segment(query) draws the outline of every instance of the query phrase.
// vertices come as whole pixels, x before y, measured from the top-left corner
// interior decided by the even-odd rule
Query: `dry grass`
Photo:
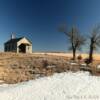
[[[7,83],[16,83],[29,80],[32,79],[38,78],[39,77],[48,76],[54,74],[56,72],[58,73],[70,70],[75,72],[79,70],[80,70],[79,65],[73,66],[67,63],[69,62],[71,57],[72,57],[72,54],[71,53],[67,54],[63,53],[41,53],[25,54],[8,53],[0,53],[0,80],[4,80],[6,84]],[[100,55],[96,54],[94,56],[95,59],[93,64],[92,65],[91,69],[93,70],[93,74],[98,75],[100,75],[99,73],[96,73],[96,65],[100,63]],[[82,54],[83,59],[87,57],[89,55],[85,54]],[[82,61],[81,63],[83,63]]]
[[[8,53],[0,53],[0,80],[4,80],[7,83],[15,83],[25,81],[39,77],[44,76],[52,75],[54,72],[55,70],[56,72],[59,71],[59,72],[63,71],[64,67],[66,70],[66,64],[67,58],[65,57],[61,57],[46,55],[36,54],[38,55],[34,54],[24,54]],[[48,66],[54,66],[57,68],[48,68]]]

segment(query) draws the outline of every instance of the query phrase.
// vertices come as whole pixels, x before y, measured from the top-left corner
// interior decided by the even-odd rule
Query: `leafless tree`
[[[70,31],[68,33],[64,24],[63,26],[61,26],[59,27],[59,31],[65,33],[65,34],[67,37],[67,38],[71,44],[70,50],[71,48],[73,52],[73,60],[77,59],[76,58],[76,50],[80,49],[83,44],[85,43],[85,39],[84,36],[82,36],[76,27],[72,27]]]
[[[89,36],[90,42],[90,46],[89,59],[88,58],[90,64],[91,62],[92,64],[93,58],[93,54],[94,50],[98,47],[100,47],[100,25],[97,25],[93,30],[90,37]]]

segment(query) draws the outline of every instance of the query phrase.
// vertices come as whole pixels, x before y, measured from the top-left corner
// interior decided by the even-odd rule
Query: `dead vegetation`
[[[79,61],[74,62],[69,59],[69,56],[68,58],[65,56],[57,56],[45,54],[24,54],[8,53],[0,53],[0,80],[2,80],[6,83],[12,84],[10,83],[16,83],[29,80],[34,79],[45,76],[53,75],[55,73],[59,73],[69,71],[69,70],[75,72],[80,70],[80,64],[84,63],[82,62],[80,58]],[[100,63],[99,60],[97,63],[96,60],[92,66],[92,68],[90,64],[90,69],[91,69],[93,74],[98,75],[100,75],[96,73],[96,68],[95,66]]]
[[[67,69],[67,65],[66,63],[67,59],[64,57],[62,57],[43,55],[26,54],[21,54],[9,53],[0,53],[0,80],[2,80],[7,83],[15,83],[25,81],[32,79],[34,79],[40,77],[52,75],[55,72],[61,72],[66,70]]]

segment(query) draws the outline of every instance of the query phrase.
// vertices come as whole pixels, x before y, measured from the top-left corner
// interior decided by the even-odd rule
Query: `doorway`
[[[26,53],[26,45],[25,44],[21,44],[20,46],[19,44],[19,53]]]

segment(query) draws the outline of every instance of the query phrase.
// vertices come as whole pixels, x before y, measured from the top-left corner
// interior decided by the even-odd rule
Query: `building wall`
[[[26,53],[32,53],[32,44],[25,38],[21,39],[21,40],[17,42],[17,53],[19,53],[19,47],[22,43],[25,44],[29,44],[27,45],[26,46]]]
[[[26,53],[32,53],[32,44],[25,38],[22,39],[16,43],[14,43],[4,44],[4,51],[7,52],[15,52],[19,53],[19,47],[21,44],[25,44],[26,46]]]
[[[28,46],[26,46],[26,53],[32,53],[32,45]]]
[[[5,44],[4,47],[4,51],[7,52],[17,52],[17,44],[15,43],[11,43],[9,44]]]

